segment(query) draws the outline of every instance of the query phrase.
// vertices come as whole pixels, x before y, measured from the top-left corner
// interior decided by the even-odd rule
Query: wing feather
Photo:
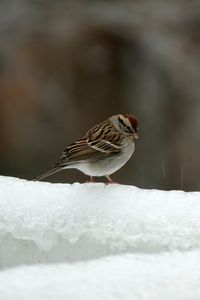
[[[87,161],[89,162],[104,159],[108,156],[117,154],[121,152],[121,147],[122,137],[112,124],[107,121],[105,121],[99,124],[98,124],[90,129],[83,138],[66,148],[62,154],[59,160],[56,164],[62,166],[71,164],[77,162]]]

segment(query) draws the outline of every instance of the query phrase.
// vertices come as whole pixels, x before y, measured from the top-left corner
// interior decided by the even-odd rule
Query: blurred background
[[[139,134],[140,138],[137,142],[135,153],[129,162],[119,171],[112,176],[114,180],[124,184],[131,184],[143,188],[182,189],[189,191],[200,189],[200,6],[199,0],[170,0],[94,1],[62,0],[56,1],[46,0],[0,0],[0,7],[0,174],[4,175],[28,178],[49,166],[58,158],[65,147],[79,138],[93,125],[116,113],[134,113],[140,121]],[[52,182],[84,182],[87,178],[77,170],[66,170],[45,179]]]

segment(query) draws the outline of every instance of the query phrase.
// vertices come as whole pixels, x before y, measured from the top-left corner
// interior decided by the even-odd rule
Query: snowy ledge
[[[91,184],[53,184],[41,182],[30,182],[14,178],[0,176],[0,268],[17,265],[23,263],[50,262],[68,262],[93,259],[108,255],[139,252],[148,253],[176,250],[188,250],[200,248],[200,192],[187,193],[180,191],[143,190],[132,186],[116,185],[105,185],[101,183]]]

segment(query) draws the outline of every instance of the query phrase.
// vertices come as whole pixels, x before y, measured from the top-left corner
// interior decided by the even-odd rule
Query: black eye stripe
[[[132,132],[131,127],[126,125],[123,120],[119,117],[118,119],[121,124],[126,128],[128,128],[126,129],[130,132]]]
[[[128,127],[126,125],[120,117],[118,119],[121,124],[126,127]]]

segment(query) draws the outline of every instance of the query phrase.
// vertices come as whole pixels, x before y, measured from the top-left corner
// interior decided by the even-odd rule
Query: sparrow
[[[106,120],[92,127],[81,139],[67,147],[62,153],[59,159],[48,169],[31,179],[31,180],[38,181],[43,179],[61,170],[66,169],[74,168],[79,170],[85,174],[90,176],[90,181],[94,181],[94,177],[98,177],[105,176],[108,180],[109,183],[114,183],[110,175],[120,169],[130,158],[134,152],[135,148],[135,142],[138,137],[138,121],[136,117],[131,114],[117,114],[110,117]]]

